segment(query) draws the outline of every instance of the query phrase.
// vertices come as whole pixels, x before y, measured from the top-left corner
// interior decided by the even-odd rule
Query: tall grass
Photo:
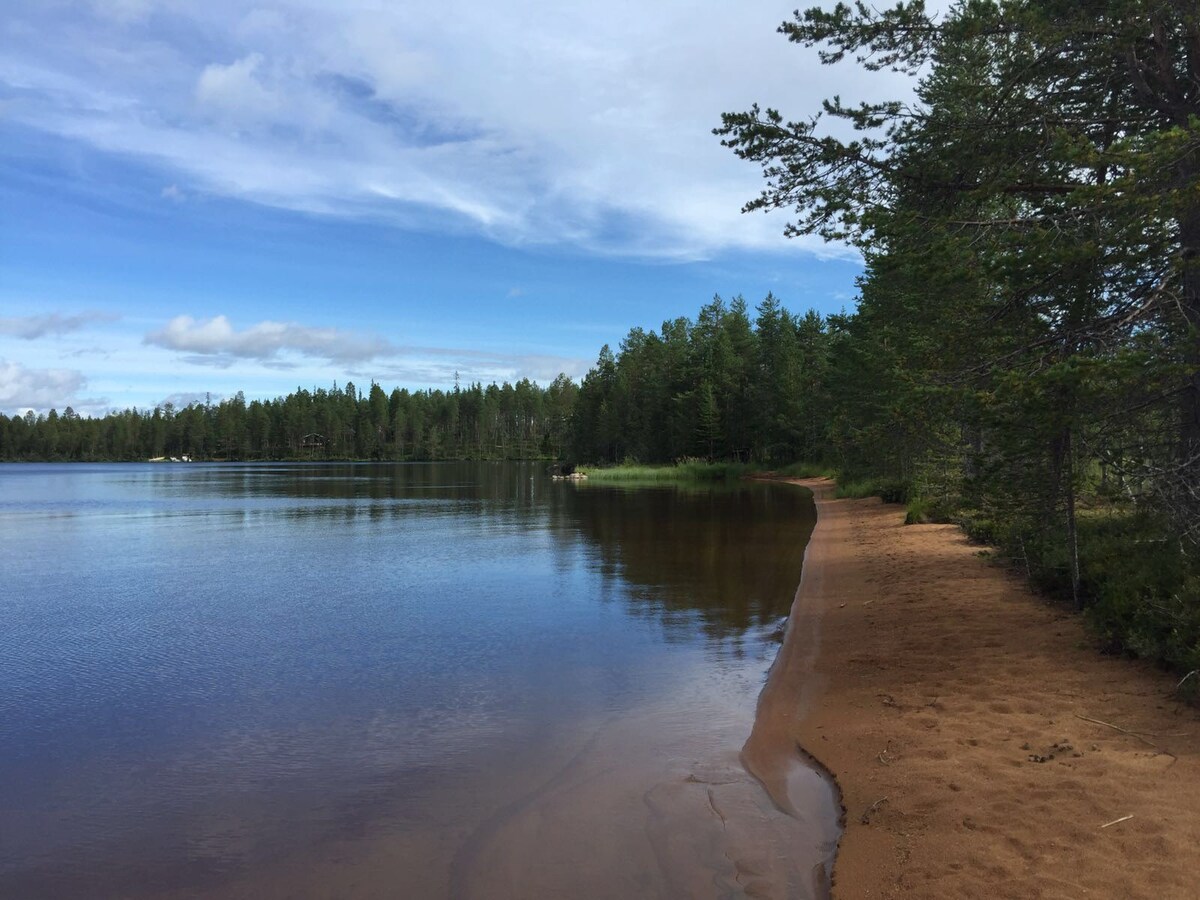
[[[877,496],[889,503],[905,503],[908,499],[909,485],[901,479],[881,477],[872,477],[868,478],[838,480],[835,496],[839,498],[853,498],[858,499]]]
[[[776,474],[787,477],[796,478],[815,478],[820,477],[832,479],[836,478],[836,470],[825,464],[809,462],[796,462],[775,470]]]
[[[647,483],[679,482],[702,483],[712,483],[736,480],[753,471],[755,467],[737,463],[713,463],[691,459],[678,462],[672,465],[654,466],[628,464],[603,468],[581,468],[591,481],[628,483],[632,482]]]

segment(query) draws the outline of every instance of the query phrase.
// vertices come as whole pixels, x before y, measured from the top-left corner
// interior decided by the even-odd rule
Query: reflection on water
[[[5,628],[0,719],[0,896],[516,896],[576,888],[592,859],[599,897],[623,882],[647,896],[681,891],[680,872],[695,869],[705,884],[718,883],[730,852],[704,829],[689,829],[700,845],[684,854],[668,837],[699,813],[712,818],[713,791],[734,791],[724,802],[752,807],[760,801],[736,763],[780,621],[788,612],[812,518],[811,504],[800,490],[760,485],[701,492],[659,488],[634,491],[554,483],[535,465],[195,465],[0,466],[0,540],[5,584],[0,603]],[[778,840],[791,841],[767,804],[755,813]],[[539,882],[528,868],[540,846]]]
[[[691,633],[697,620],[712,637],[738,637],[748,629],[774,624],[787,615],[798,580],[805,546],[814,523],[809,497],[793,489],[754,483],[706,490],[667,487],[624,490],[591,486],[564,494],[565,517],[598,551],[605,570],[622,579],[630,587],[626,595],[634,615],[644,608],[659,614],[668,628],[679,624]]]

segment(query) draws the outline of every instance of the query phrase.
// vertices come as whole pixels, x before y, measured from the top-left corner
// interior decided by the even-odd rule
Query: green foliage
[[[1180,672],[1200,668],[1200,571],[1157,516],[1108,506],[1102,511],[1091,511],[1079,518],[1079,537],[1081,584],[1087,620],[1107,649],[1157,660]],[[996,545],[1004,555],[1046,593],[1066,599],[1071,597],[1070,563],[1062,543],[1044,534],[966,514],[963,524],[974,538]]]
[[[821,463],[800,461],[792,463],[776,469],[776,474],[786,477],[795,478],[836,478],[836,472],[831,466]]]
[[[834,496],[841,498],[857,498],[878,497],[887,503],[906,503],[910,486],[900,479],[884,477],[867,477],[865,478],[839,479]]]
[[[628,458],[660,463],[693,456],[715,461],[776,463],[801,457],[817,458],[823,450],[829,339],[824,320],[814,312],[799,318],[784,308],[778,299],[769,294],[758,307],[752,324],[746,302],[739,297],[727,305],[718,296],[701,308],[695,322],[683,317],[662,323],[661,333],[632,328],[615,355],[606,344],[581,386],[572,429],[574,455],[585,460],[609,464]]]
[[[586,467],[582,469],[590,481],[621,483],[659,483],[672,482],[709,483],[735,481],[754,471],[754,467],[745,464],[727,463],[712,463],[696,459],[684,459],[672,465],[650,466],[631,464],[607,467]]]
[[[889,69],[914,76],[915,101],[851,104],[834,97],[817,113],[790,119],[768,106],[725,115],[717,133],[738,156],[762,167],[766,188],[745,208],[790,210],[787,232],[855,242],[868,260],[857,312],[827,321],[822,396],[823,458],[842,471],[841,496],[882,495],[909,502],[909,521],[960,520],[974,537],[996,543],[1037,584],[1082,606],[1107,642],[1189,671],[1197,667],[1200,609],[1195,575],[1200,555],[1200,84],[1195,78],[1200,12],[1193,0],[1112,0],[1080,5],[1049,0],[961,3],[936,17],[918,0],[880,11],[861,3],[799,12],[779,30],[829,63],[852,59],[867,70]]]
[[[285,397],[247,402],[241,392],[218,403],[193,403],[179,410],[169,404],[153,410],[130,409],[95,418],[80,418],[70,408],[60,417],[55,410],[44,416],[0,417],[0,460],[143,460],[162,456],[210,460],[366,459],[393,460],[557,458],[565,451],[578,386],[563,374],[544,389],[527,379],[511,384],[412,392],[396,388],[388,396],[377,383],[363,394],[350,382],[343,388],[299,390]]]
[[[914,497],[910,496],[907,502],[905,524],[948,523],[954,521],[956,510],[955,506],[943,500],[938,500],[925,497]]]

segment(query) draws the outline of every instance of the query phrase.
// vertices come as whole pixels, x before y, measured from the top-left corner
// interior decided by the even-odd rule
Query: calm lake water
[[[761,483],[716,490],[626,489],[552,482],[539,464],[352,465],[129,465],[0,465],[0,676],[0,897],[279,897],[734,896],[766,864],[794,896],[809,896],[808,869],[832,849],[774,806],[737,764],[796,587],[814,511],[806,491]],[[770,851],[795,860],[797,874],[778,872],[781,862],[744,862]]]

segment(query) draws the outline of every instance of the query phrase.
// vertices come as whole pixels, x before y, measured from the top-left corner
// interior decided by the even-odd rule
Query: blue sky
[[[236,3],[223,0],[47,0],[7,6],[0,18],[0,412],[73,407],[86,414],[234,393],[260,398],[348,380],[421,388],[462,382],[583,375],[603,343],[617,344],[632,325],[656,329],[666,317],[691,316],[714,295],[743,295],[753,306],[770,290],[794,310],[836,311],[851,304],[860,263],[846,248],[782,238],[783,214],[742,216],[738,209],[761,188],[757,169],[738,160],[710,134],[721,113],[761,101],[795,115],[810,114],[827,93],[867,99],[888,88],[848,69],[840,81],[774,32],[792,6],[759,0],[564,5],[536,0],[385,5],[365,0]]]

